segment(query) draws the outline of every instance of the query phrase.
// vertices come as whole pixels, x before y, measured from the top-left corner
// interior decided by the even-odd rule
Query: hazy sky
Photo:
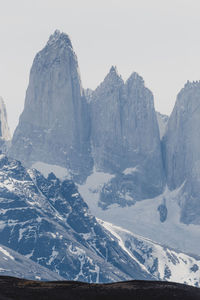
[[[28,83],[29,73],[35,54],[44,46],[50,35],[56,28],[69,34],[79,61],[83,86],[94,88],[103,80],[111,65],[116,65],[120,74],[126,80],[133,71],[138,72],[144,79],[147,87],[151,89],[154,95],[156,109],[163,113],[169,114],[173,107],[178,92],[187,80],[200,80],[200,0],[195,0],[0,0],[0,93],[6,102],[9,124],[12,132],[17,125],[19,116],[23,109],[25,94]]]

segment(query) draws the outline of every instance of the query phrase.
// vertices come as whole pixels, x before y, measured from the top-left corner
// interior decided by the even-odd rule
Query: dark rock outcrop
[[[51,300],[94,300],[92,299],[101,300],[124,300],[122,299],[131,300],[170,300],[200,300],[200,290],[196,288],[174,283],[146,281],[135,281],[121,282],[110,284],[100,285],[94,284],[88,284],[80,282],[69,282],[65,281],[57,282],[44,282],[28,281],[10,277],[0,277],[0,300],[14,300],[18,299],[23,300],[36,300],[34,299],[42,300],[46,299]]]

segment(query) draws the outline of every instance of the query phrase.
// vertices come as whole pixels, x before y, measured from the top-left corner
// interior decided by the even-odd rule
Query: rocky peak
[[[55,30],[55,31],[50,37],[47,43],[47,46],[57,45],[68,46],[72,48],[72,44],[70,39],[68,35],[65,33],[58,31],[60,30]]]
[[[110,69],[110,70],[107,76],[105,77],[104,82],[110,83],[119,82],[119,83],[123,82],[123,80],[120,74],[119,74],[116,66],[112,66]]]
[[[135,84],[133,85],[139,84],[144,86],[144,81],[142,77],[136,72],[133,72],[127,80],[126,83],[128,85],[130,85]]]
[[[122,77],[119,74],[116,67],[112,66],[110,69],[109,73],[108,73],[103,81],[96,89],[93,93],[92,98],[92,100],[99,99],[104,97],[109,94],[111,95],[112,94],[119,91],[124,84]]]
[[[167,148],[166,149],[166,159],[170,160],[166,165],[169,187],[174,188],[180,186],[183,182],[185,180],[186,176],[191,169],[196,160],[200,159],[199,151],[198,147],[199,147],[198,141],[200,138],[199,130],[200,122],[199,116],[200,114],[200,82],[187,82],[183,89],[179,93],[177,97],[176,103],[172,113],[169,119],[168,125],[166,133],[164,137],[164,144]],[[172,156],[173,156],[174,163],[171,162]]]
[[[24,111],[20,117],[19,123],[13,137],[10,155],[24,162],[27,167],[38,161],[68,168],[73,174],[79,174],[91,167],[89,133],[90,128],[89,119],[88,105],[83,93],[77,59],[68,36],[56,30],[45,46],[36,56],[31,69],[29,84],[26,95]]]
[[[158,126],[155,113],[152,93],[144,85],[144,80],[136,73],[132,74],[125,84],[114,66],[112,67],[102,83],[94,92],[90,103],[92,128],[91,132],[92,150],[96,170],[118,175],[101,192],[105,194],[100,198],[106,205],[111,202],[126,203],[126,192],[129,196],[129,202],[154,196],[162,191],[164,180]],[[136,166],[140,168],[140,172],[135,172],[127,177],[123,175],[123,171],[131,167],[133,170]],[[152,171],[154,175],[152,178]],[[146,181],[144,177],[148,178]]]
[[[0,138],[6,141],[7,141],[11,140],[11,136],[10,131],[8,126],[7,117],[6,107],[2,97],[0,97]]]
[[[167,178],[168,186],[172,189],[180,187],[184,184],[184,195],[180,201],[182,214],[181,220],[186,223],[200,223],[200,207],[199,202],[200,184],[199,186],[200,178],[199,166],[200,164],[200,154],[199,150],[200,146],[200,130],[199,132],[200,124],[200,82],[187,82],[184,88],[180,92],[177,97],[176,103],[172,113],[169,119],[167,129],[163,139],[163,153]]]

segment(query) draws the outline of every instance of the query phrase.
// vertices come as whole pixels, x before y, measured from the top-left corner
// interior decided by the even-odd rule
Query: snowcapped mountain
[[[43,281],[50,280],[52,281],[57,280],[63,280],[63,278],[56,273],[49,270],[36,263],[22,255],[0,244],[0,275],[3,276],[11,276],[35,280],[45,280]]]
[[[35,57],[31,70],[29,84],[26,95],[24,110],[21,116],[13,137],[10,153],[11,156],[18,159],[24,163],[29,167],[35,162],[40,161],[50,164],[59,165],[70,170],[77,181],[83,180],[89,173],[92,168],[92,159],[90,155],[90,141],[89,137],[90,131],[90,119],[88,110],[88,106],[81,83],[77,59],[72,47],[71,41],[67,35],[56,30],[43,49]]]
[[[48,280],[65,278],[71,280],[78,280],[92,282],[108,282],[133,279],[149,279],[170,280],[199,286],[200,261],[196,258],[167,248],[101,220],[96,220],[90,213],[86,204],[81,197],[76,187],[72,181],[68,180],[61,181],[51,172],[47,179],[36,170],[26,170],[19,161],[12,160],[1,154],[0,159],[0,238],[1,242],[0,249],[0,273],[23,277]]]
[[[66,279],[93,282],[106,282],[124,280],[133,278],[142,279],[151,279],[154,277],[149,273],[136,261],[132,260],[126,252],[121,248],[116,239],[100,225],[93,216],[89,213],[87,205],[83,200],[78,192],[76,187],[72,181],[68,180],[60,181],[52,172],[47,179],[36,170],[26,170],[19,161],[9,159],[4,155],[0,155],[0,238],[1,244],[10,248],[56,273]]]
[[[147,271],[153,275],[159,280],[169,281],[183,283],[200,287],[200,257],[196,258],[188,255],[163,246],[141,236],[136,235],[128,231],[109,223],[99,220],[100,224],[104,226],[108,230],[117,238],[121,246],[132,258],[145,267]]]
[[[125,83],[118,73],[116,67],[112,67],[103,81],[94,91],[82,88],[77,59],[70,40],[66,34],[56,31],[50,38],[45,47],[36,56],[31,69],[24,110],[15,131],[9,155],[20,160],[28,167],[32,166],[41,171],[47,178],[37,171],[32,169],[26,170],[19,162],[0,156],[0,240],[3,245],[13,249],[67,279],[82,280],[94,282],[102,281],[125,280],[132,278],[149,279],[153,278],[175,280],[199,286],[199,260],[182,253],[181,251],[199,255],[200,209],[199,201],[200,185],[200,143],[199,119],[200,113],[200,82],[187,83],[178,95],[175,107],[170,118],[155,112],[153,94],[145,86],[143,78],[134,72]],[[108,222],[172,248],[179,249],[180,253],[124,231],[98,222],[95,216]],[[180,276],[181,269],[186,275]],[[94,217],[89,213],[88,205]],[[57,175],[49,174],[52,170]],[[78,183],[78,189],[73,182]]]

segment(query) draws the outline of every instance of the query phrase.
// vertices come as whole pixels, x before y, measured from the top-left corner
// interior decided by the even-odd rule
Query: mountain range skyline
[[[80,0],[68,1],[59,0],[59,4],[53,0],[49,1],[45,0],[43,2],[30,0],[29,2],[23,1],[19,3],[9,1],[3,2],[0,14],[1,55],[0,60],[1,68],[0,72],[1,94],[7,106],[9,123],[12,133],[17,124],[19,116],[23,109],[26,88],[28,81],[29,72],[35,52],[42,48],[47,37],[57,28],[69,34],[78,55],[82,78],[83,87],[95,89],[97,85],[101,82],[112,65],[117,65],[125,81],[133,71],[138,72],[145,80],[146,84],[154,93],[156,110],[164,114],[170,114],[174,105],[176,96],[187,80],[194,81],[199,79],[199,56],[200,46],[197,38],[199,25],[199,1],[191,0],[161,2],[156,0],[150,2],[145,0],[137,1],[96,1],[86,0],[83,4]]]
[[[153,93],[146,87],[144,79],[134,71],[125,82],[115,66],[111,67],[104,79],[94,91],[83,88],[79,68],[79,63],[70,38],[67,34],[56,30],[49,38],[43,49],[36,53],[30,72],[24,107],[12,139],[10,139],[6,110],[3,99],[0,104],[0,134],[1,144],[0,165],[0,255],[0,273],[12,275],[9,265],[13,265],[14,273],[21,277],[42,278],[44,270],[41,266],[58,274],[63,278],[70,280],[81,280],[89,282],[108,282],[132,279],[148,279],[173,281],[199,286],[200,261],[199,254],[200,206],[198,198],[200,189],[199,180],[200,145],[199,141],[200,107],[200,81],[191,82],[187,81],[179,93],[172,113],[169,118],[155,111]],[[17,263],[18,259],[34,269],[29,276]],[[6,255],[10,259],[8,265],[4,262]],[[39,264],[38,268],[32,261]],[[51,272],[47,275],[52,278]]]

